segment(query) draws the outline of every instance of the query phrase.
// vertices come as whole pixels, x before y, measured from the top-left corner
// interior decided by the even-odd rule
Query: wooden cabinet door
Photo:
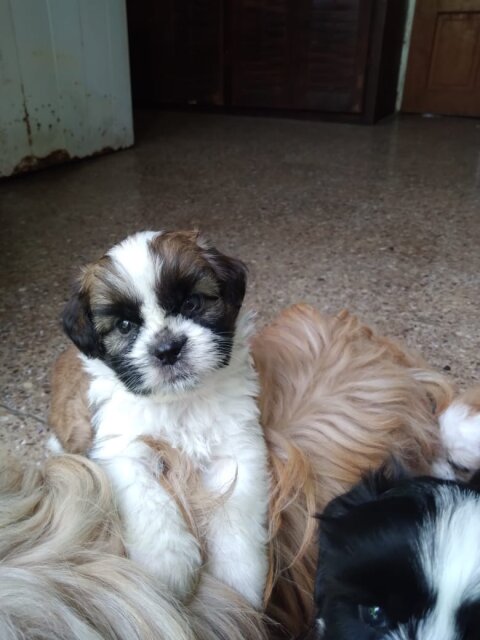
[[[291,6],[296,0],[232,0],[232,8],[230,20],[231,60],[231,104],[237,107],[280,108],[292,108],[292,58],[291,53],[292,35]]]
[[[409,112],[429,112],[456,115],[480,116],[480,0],[417,0],[403,100],[403,110]]]
[[[234,0],[231,25],[232,43],[232,102],[234,106],[282,108],[358,113],[362,111],[373,0]]]
[[[358,113],[362,111],[373,0],[299,0],[293,51],[295,56],[294,91],[294,107],[299,108],[335,112]]]
[[[156,35],[155,41],[152,47],[154,59],[152,60],[155,102],[163,103],[224,105],[224,80],[223,76],[224,56],[223,27],[223,0],[162,0],[154,3],[154,9],[151,18],[154,22],[153,30]]]

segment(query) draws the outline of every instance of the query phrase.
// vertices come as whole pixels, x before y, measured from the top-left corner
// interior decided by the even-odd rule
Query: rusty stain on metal
[[[75,161],[87,159],[87,157],[83,158],[76,156],[71,156],[66,149],[58,149],[41,158],[31,155],[26,156],[13,168],[11,175],[13,176],[32,171],[40,170],[51,166],[69,161]],[[93,158],[116,151],[112,146],[106,146],[101,149],[90,154],[88,157]]]
[[[33,39],[28,28],[29,12],[22,10],[7,11],[5,31],[12,35],[1,48],[0,59],[6,58],[12,66],[7,78],[0,78],[0,147],[7,147],[6,152],[0,154],[0,179],[72,160],[103,154],[133,144],[128,67],[125,62],[128,49],[127,28],[122,2],[91,2],[67,3],[68,20],[50,20],[48,3],[27,0],[31,4],[37,28]],[[105,32],[95,31],[95,48],[84,47],[84,25],[99,23]],[[95,64],[99,54],[110,62],[97,70]],[[103,122],[111,123],[103,133]],[[6,0],[7,4],[15,5],[15,0]]]
[[[110,146],[106,146],[101,149],[91,153],[89,157],[95,157],[103,155],[114,152],[116,150],[112,147]]]
[[[37,170],[72,159],[70,155],[65,149],[59,149],[50,153],[46,156],[39,158],[33,155],[25,156],[14,168],[11,175],[16,175],[30,171]]]

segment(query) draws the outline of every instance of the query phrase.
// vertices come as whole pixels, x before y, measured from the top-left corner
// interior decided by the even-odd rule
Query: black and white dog
[[[472,640],[480,638],[480,472],[468,484],[425,477],[413,479],[398,468],[391,477],[383,470],[373,474],[349,492],[331,502],[321,517],[320,551],[316,587],[317,621],[310,637],[320,640]]]

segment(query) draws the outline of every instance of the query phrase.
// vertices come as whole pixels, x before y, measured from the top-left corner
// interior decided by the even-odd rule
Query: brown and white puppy
[[[195,232],[142,232],[129,237],[85,269],[63,316],[64,329],[81,353],[81,361],[88,378],[88,396],[92,414],[93,434],[88,456],[105,468],[115,491],[124,526],[128,554],[183,600],[191,596],[203,563],[207,561],[209,573],[237,591],[253,607],[261,609],[268,568],[267,539],[268,479],[266,446],[259,422],[257,377],[251,361],[249,346],[252,325],[248,315],[239,313],[245,292],[246,270],[242,262],[221,254]],[[164,480],[165,452],[177,453],[178,483],[187,479],[204,490],[203,500],[197,501],[197,512],[202,514],[201,540],[190,513],[190,504],[179,504],[176,490]],[[65,423],[69,438],[59,434],[60,441],[78,444],[90,440]],[[55,397],[53,408],[62,404]]]
[[[433,464],[446,457],[439,428],[439,418],[451,404],[454,393],[451,383],[442,375],[430,369],[419,355],[388,339],[380,336],[345,311],[334,317],[326,316],[306,305],[298,305],[288,309],[255,337],[251,348],[260,381],[259,406],[270,458],[272,476],[269,519],[271,554],[271,571],[267,587],[267,614],[278,624],[270,629],[272,637],[287,637],[305,631],[313,613],[312,593],[317,559],[315,514],[321,511],[331,499],[343,493],[360,480],[363,474],[384,464],[393,455],[413,472],[430,473]],[[69,428],[57,402],[49,420],[67,451],[80,439],[87,442],[92,429],[90,421],[77,422],[74,429]],[[68,357],[72,368],[52,390],[53,400],[62,392],[71,400],[88,402],[74,378],[81,366],[75,355]],[[189,506],[194,498],[190,489],[179,480],[178,469],[181,462],[170,457],[166,476],[175,475],[172,483],[178,504]],[[464,400],[473,407],[472,397]],[[194,508],[193,519],[199,514]],[[480,399],[480,389],[474,396]]]

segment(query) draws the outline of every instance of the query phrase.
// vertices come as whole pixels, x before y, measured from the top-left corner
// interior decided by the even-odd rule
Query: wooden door
[[[480,0],[417,0],[404,93],[402,109],[407,112],[427,112],[451,115],[480,116]]]

